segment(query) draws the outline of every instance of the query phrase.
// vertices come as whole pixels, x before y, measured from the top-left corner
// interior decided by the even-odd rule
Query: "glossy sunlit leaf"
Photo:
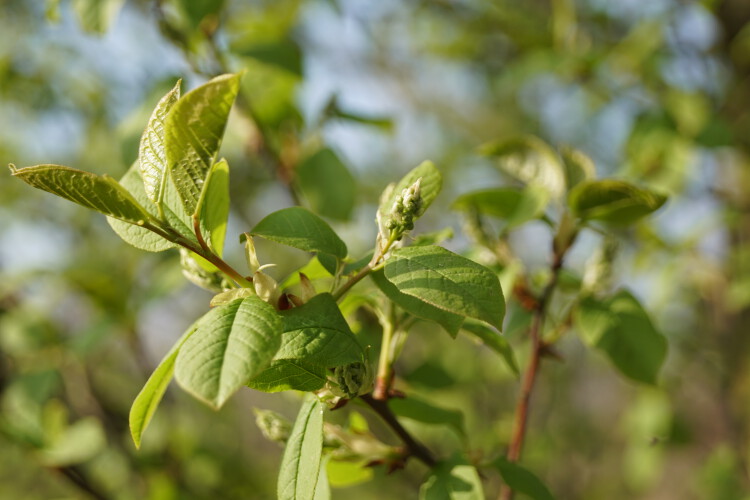
[[[140,142],[138,160],[145,193],[150,200],[157,204],[161,202],[167,166],[165,143],[165,124],[168,113],[180,97],[180,81],[178,81],[172,89],[159,101],[152,114]]]
[[[383,218],[390,213],[396,198],[400,196],[403,190],[411,186],[419,179],[421,179],[420,188],[422,203],[420,211],[416,215],[417,217],[421,216],[434,200],[441,190],[443,181],[442,175],[431,161],[425,161],[405,175],[391,190],[388,196],[381,200],[379,211]]]
[[[222,160],[212,165],[206,179],[196,211],[199,218],[203,238],[216,255],[222,256],[230,207],[229,188],[229,169],[226,160]]]
[[[505,458],[499,458],[493,463],[499,471],[504,481],[514,492],[521,493],[528,496],[533,500],[555,500],[549,490],[539,478],[527,469],[515,463],[507,461]]]
[[[356,194],[356,184],[354,178],[347,168],[333,151],[329,149],[322,149],[303,161],[296,169],[296,180],[299,187],[312,210],[320,215],[341,220],[348,220],[354,206]]]
[[[313,395],[309,395],[300,410],[283,454],[278,480],[277,493],[279,500],[313,500],[315,493],[321,465],[323,438],[323,406]]]
[[[548,190],[553,197],[559,198],[564,194],[566,181],[564,168],[557,153],[546,143],[533,136],[527,136],[488,144],[482,147],[482,153],[497,159],[498,165],[501,170],[511,176],[527,184],[541,186]]]
[[[596,220],[616,225],[626,225],[634,222],[652,213],[661,207],[667,200],[666,196],[624,181],[607,179],[603,180],[582,182],[571,191],[568,200],[568,204],[575,215],[585,220]]]
[[[110,226],[115,232],[119,236],[126,242],[135,247],[146,251],[157,252],[172,248],[176,245],[161,236],[143,227],[117,219],[110,217],[106,217]],[[152,215],[156,217],[156,208],[146,195],[139,167],[136,162],[120,180],[120,184]]]
[[[299,359],[325,367],[333,367],[362,361],[364,352],[341,313],[336,302],[329,293],[317,295],[303,305],[281,312],[283,324],[282,344],[274,359]]]
[[[67,167],[56,165],[38,165],[19,169],[11,166],[11,171],[13,175],[34,187],[54,194],[85,207],[92,209],[109,216],[134,224],[142,224],[150,219],[150,215],[146,211],[125,188],[112,178],[106,175],[101,176],[91,173]]]
[[[475,337],[488,347],[501,355],[507,365],[517,377],[519,374],[519,369],[513,349],[507,340],[497,331],[489,327],[485,324],[471,320],[466,320],[462,326],[462,329]]]
[[[603,351],[621,373],[634,381],[650,384],[656,383],[659,370],[666,357],[667,351],[667,342],[664,336],[655,329],[647,313],[638,302],[636,298],[626,291],[621,291],[604,302],[591,297],[584,298],[580,303],[574,316],[577,329],[586,343]]]
[[[438,246],[421,246],[396,249],[386,261],[385,268],[385,277],[403,293],[416,297],[423,301],[452,313],[479,319],[501,329],[505,310],[504,297],[497,277],[490,269]]]
[[[324,387],[326,383],[326,368],[303,360],[280,359],[272,362],[269,366],[248,382],[250,388],[264,392],[271,393],[289,390],[308,392],[318,390]]]
[[[181,386],[196,397],[216,408],[221,407],[232,394],[269,365],[280,345],[281,318],[270,305],[253,296],[231,302],[213,309],[203,317],[195,333],[189,337],[180,349],[175,365],[175,377]]]
[[[509,188],[498,188],[473,192],[462,195],[453,203],[452,208],[463,211],[470,211],[475,210],[480,213],[505,219],[507,229],[512,228],[542,216],[549,200],[549,192],[540,186],[530,185],[523,189]]]
[[[316,252],[330,254],[342,259],[346,257],[347,251],[346,245],[326,222],[308,210],[300,207],[291,207],[271,213],[263,219],[252,229],[251,235],[259,236],[289,246],[310,252]]]
[[[455,338],[464,319],[464,316],[450,312],[430,304],[414,296],[403,293],[392,283],[386,278],[383,271],[379,270],[370,274],[370,276],[380,290],[389,299],[407,312],[419,318],[436,322],[446,330],[451,336]]]
[[[231,107],[238,92],[240,75],[228,74],[217,77],[188,93],[174,104],[166,119],[165,128],[165,144],[167,165],[173,176],[174,185],[187,214],[194,214],[207,175],[211,166],[216,159]]]
[[[173,376],[175,362],[180,348],[184,343],[197,329],[198,321],[186,330],[186,331],[165,356],[151,375],[140,392],[135,399],[131,407],[129,415],[129,424],[132,438],[137,448],[140,447],[142,435],[150,422]]]

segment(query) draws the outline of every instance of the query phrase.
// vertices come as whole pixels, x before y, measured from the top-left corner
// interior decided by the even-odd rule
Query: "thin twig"
[[[77,486],[81,490],[86,492],[89,496],[98,500],[107,500],[110,498],[93,485],[92,485],[88,479],[79,468],[72,466],[65,466],[52,469],[59,472],[67,478],[71,482]]]
[[[418,459],[430,468],[434,467],[437,463],[431,451],[414,439],[411,435],[401,424],[388,406],[387,402],[374,399],[371,394],[366,394],[359,397],[375,411],[401,439],[406,446],[408,452],[408,456],[412,456]]]
[[[565,251],[555,252],[555,254],[551,268],[551,277],[536,305],[529,333],[532,344],[531,357],[523,378],[521,390],[515,412],[513,433],[507,454],[507,461],[516,462],[520,459],[526,433],[530,406],[530,402],[540,365],[541,355],[545,345],[541,338],[543,324],[545,318],[547,305],[556,286],[562,266]],[[514,491],[504,483],[500,493],[500,500],[512,500]]]

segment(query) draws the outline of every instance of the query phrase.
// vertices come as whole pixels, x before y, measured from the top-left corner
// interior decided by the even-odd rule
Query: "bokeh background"
[[[530,134],[584,151],[594,160],[599,175],[625,178],[671,194],[669,203],[652,219],[620,234],[612,286],[628,287],[640,298],[671,345],[658,387],[638,386],[619,377],[600,354],[587,350],[573,332],[559,343],[562,361],[545,364],[535,397],[524,462],[562,499],[749,499],[750,351],[750,2],[743,0],[379,0],[2,0],[0,7],[0,162],[23,166],[53,162],[119,178],[135,158],[141,132],[156,101],[181,77],[187,90],[222,72],[245,70],[241,99],[233,112],[222,152],[233,168],[228,260],[242,262],[241,248],[234,238],[271,211],[305,201],[290,183],[296,167],[324,149],[323,161],[343,164],[351,174],[332,180],[333,192],[355,195],[354,211],[328,214],[355,256],[366,251],[375,234],[374,212],[381,189],[426,158],[434,161],[446,176],[445,189],[418,229],[455,228],[449,247],[461,252],[471,245],[449,203],[465,191],[508,182],[490,161],[476,153],[482,143]],[[282,448],[263,439],[254,422],[253,408],[271,408],[293,419],[300,400],[294,394],[268,395],[246,390],[217,414],[172,387],[137,452],[126,429],[129,406],[147,377],[184,328],[206,309],[210,295],[183,280],[177,253],[147,254],[127,246],[110,230],[103,217],[22,184],[5,173],[0,180],[0,499],[227,499],[275,497],[275,479]],[[423,325],[410,339],[398,370],[404,390],[465,413],[470,454],[492,458],[508,440],[518,381],[489,350]],[[333,498],[415,498],[427,469],[415,464],[390,476],[375,468],[373,481],[334,490]],[[512,247],[532,275],[546,267],[551,236],[545,225],[532,223],[511,235]],[[278,262],[273,274],[280,279],[304,263],[304,256],[259,243],[260,260]],[[443,455],[463,444],[450,430],[406,424]],[[571,276],[579,276],[602,238],[592,233],[582,238],[568,261]],[[522,327],[505,331],[523,363],[525,353]],[[374,431],[393,444],[396,439],[368,416]],[[487,476],[485,490],[494,495],[499,480]]]

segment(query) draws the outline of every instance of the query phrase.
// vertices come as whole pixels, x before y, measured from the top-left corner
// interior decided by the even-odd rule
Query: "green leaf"
[[[555,500],[548,488],[544,485],[542,481],[531,472],[518,464],[510,462],[501,457],[496,460],[493,464],[499,471],[504,481],[513,491],[527,495],[534,500]]]
[[[294,390],[306,392],[316,391],[324,387],[326,383],[326,368],[303,360],[292,360],[284,359],[274,361],[264,370],[247,383],[250,388],[264,392],[271,393],[289,390]]]
[[[314,396],[309,395],[300,410],[283,454],[278,481],[277,492],[279,500],[312,500],[315,493],[321,464],[323,440],[323,406]]]
[[[505,310],[504,297],[497,277],[490,269],[438,246],[422,246],[396,249],[385,262],[385,277],[403,293],[416,297],[423,301],[452,313],[479,319],[501,329]]]
[[[413,185],[421,177],[420,190],[422,201],[422,205],[416,217],[421,216],[431,204],[440,192],[443,180],[440,172],[431,161],[424,161],[419,165],[404,176],[390,191],[389,195],[382,199],[379,209],[381,217],[385,218],[390,212],[397,197],[401,194],[403,190]]]
[[[296,41],[286,38],[276,41],[265,43],[257,43],[247,46],[243,46],[236,44],[233,48],[233,53],[238,55],[250,57],[264,63],[272,65],[283,69],[294,75],[302,77],[302,52]]]
[[[86,417],[75,422],[52,441],[39,451],[38,458],[42,465],[49,467],[61,467],[83,463],[88,461],[106,448],[107,440],[99,420],[95,417]]]
[[[111,217],[135,224],[141,225],[150,219],[150,215],[146,211],[125,188],[112,178],[106,175],[101,176],[91,173],[67,167],[56,165],[39,165],[20,169],[11,166],[12,174],[33,187],[52,193],[85,207],[95,210]]]
[[[433,321],[437,323],[442,327],[454,338],[456,337],[461,325],[464,320],[464,316],[453,313],[432,305],[416,297],[403,293],[392,283],[386,278],[383,270],[371,272],[370,276],[382,293],[390,300],[410,314],[421,319]]]
[[[625,225],[630,224],[652,213],[661,207],[667,200],[666,196],[624,181],[607,179],[595,181],[587,181],[579,184],[569,193],[568,204],[573,214],[585,220],[597,220],[615,225]]]
[[[149,120],[140,142],[138,160],[145,193],[150,200],[158,205],[162,200],[167,162],[165,143],[165,125],[168,114],[180,97],[180,89],[181,81],[178,80],[174,87],[158,102]]]
[[[144,227],[125,222],[111,217],[107,217],[107,221],[116,234],[126,242],[135,247],[146,251],[157,252],[163,251],[175,247],[173,243]],[[152,216],[156,217],[155,207],[146,195],[138,164],[134,163],[120,181],[121,186],[131,193],[134,199],[144,207]]]
[[[533,136],[527,136],[488,144],[482,147],[481,152],[486,155],[497,159],[499,168],[508,175],[527,184],[541,186],[548,190],[553,197],[561,198],[565,191],[565,170],[558,155],[548,144]]]
[[[132,438],[136,447],[140,448],[142,435],[150,422],[173,376],[175,361],[182,345],[197,330],[198,322],[194,322],[186,331],[165,356],[151,375],[135,399],[131,407],[129,415],[129,424]]]
[[[464,463],[460,460],[453,459],[446,462],[439,463],[433,470],[427,481],[420,487],[419,500],[484,500],[484,494],[479,476],[475,467]]]
[[[304,160],[296,169],[296,177],[297,183],[305,198],[314,212],[318,214],[340,220],[348,220],[354,207],[356,195],[356,183],[351,173],[332,150],[327,148],[321,150]]]
[[[173,106],[167,117],[165,125],[165,145],[167,164],[173,176],[174,184],[187,214],[194,214],[207,175],[211,166],[216,159],[231,107],[238,92],[240,75],[226,74],[215,78],[185,95]]]
[[[342,259],[347,256],[347,249],[345,244],[325,221],[311,212],[301,207],[291,207],[271,213],[263,219],[252,229],[251,233],[282,244],[310,252],[317,252],[330,254]]]
[[[72,0],[71,5],[84,31],[101,35],[105,33],[119,13],[124,3],[124,0]]]
[[[477,322],[470,320],[466,320],[462,326],[463,330],[473,335],[488,347],[501,355],[507,365],[517,377],[520,375],[519,369],[513,349],[506,339],[497,331],[482,323]]]
[[[202,235],[209,246],[217,255],[222,256],[230,207],[229,186],[229,169],[226,160],[221,160],[212,166],[206,179],[196,211],[200,221]]]
[[[190,336],[180,349],[175,366],[175,375],[178,382],[184,389],[215,408],[220,408],[232,394],[269,365],[280,345],[281,318],[271,306],[256,297],[248,297],[212,309],[202,319],[194,335]]]
[[[659,370],[666,357],[667,351],[667,342],[664,336],[655,329],[647,313],[635,298],[628,291],[621,291],[607,301],[600,301],[592,297],[582,299],[574,315],[577,329],[586,343],[603,351],[622,374],[635,381],[650,384],[656,383]]]
[[[579,150],[568,147],[563,147],[560,152],[563,163],[567,189],[570,190],[583,181],[593,180],[596,176],[596,171],[595,166],[591,158]]]
[[[498,188],[473,192],[465,194],[456,199],[452,206],[454,210],[469,211],[475,210],[480,213],[495,216],[506,220],[506,228],[510,229],[519,226],[528,221],[536,219],[542,216],[549,201],[549,191],[539,186],[531,185],[524,189],[508,188]]]
[[[317,295],[303,305],[281,312],[283,324],[282,344],[274,359],[299,359],[325,367],[341,366],[362,361],[364,352],[341,313],[336,302],[329,293]]]
[[[398,416],[406,418],[427,424],[449,425],[460,437],[465,438],[466,434],[464,426],[464,416],[462,412],[458,410],[451,410],[435,406],[427,402],[411,396],[404,398],[394,398],[389,400],[388,404],[392,411]]]
[[[326,470],[331,486],[338,488],[348,487],[363,483],[372,480],[374,476],[374,472],[373,468],[367,466],[367,460],[354,462],[341,460],[336,460],[330,459],[326,465]]]
[[[217,294],[210,300],[210,306],[214,307],[226,304],[239,299],[256,295],[255,290],[251,288],[234,288]]]

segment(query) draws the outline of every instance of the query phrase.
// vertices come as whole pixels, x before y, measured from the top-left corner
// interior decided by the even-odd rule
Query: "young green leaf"
[[[137,448],[140,448],[142,435],[150,422],[173,376],[175,360],[182,345],[197,330],[198,322],[194,322],[186,331],[165,356],[151,375],[133,402],[129,415],[129,424],[132,438]]]
[[[364,352],[340,311],[336,302],[329,293],[317,295],[303,305],[282,312],[283,324],[282,344],[274,359],[300,359],[324,367],[334,367],[362,361]]]
[[[133,224],[141,225],[152,218],[127,190],[111,177],[105,175],[101,176],[91,173],[67,167],[56,165],[38,165],[19,169],[11,166],[12,174],[33,187],[52,193],[85,207],[92,209],[109,216]]]
[[[324,387],[326,383],[326,368],[303,360],[295,360],[283,359],[274,361],[264,370],[247,383],[250,388],[264,392],[271,393],[289,390],[294,390],[306,392],[316,391]]]
[[[585,220],[596,220],[615,225],[625,225],[630,224],[652,213],[661,207],[667,200],[666,196],[624,181],[608,179],[593,181],[586,181],[579,184],[569,193],[568,204],[573,214]]]
[[[384,270],[386,278],[398,288],[400,292],[416,297],[427,303],[455,314],[481,319],[501,330],[505,309],[504,297],[497,277],[490,269],[438,246],[422,246],[396,249],[386,261]]]
[[[456,199],[452,206],[453,209],[464,211],[476,210],[480,213],[495,216],[506,220],[506,228],[510,229],[519,226],[528,221],[536,219],[543,215],[549,200],[549,192],[540,186],[530,185],[523,189],[509,188],[498,188],[473,192],[465,194]]]
[[[579,150],[568,147],[563,147],[560,151],[564,169],[566,182],[566,186],[569,191],[581,182],[591,180],[596,177],[596,171],[595,166],[591,158]]]
[[[658,372],[666,357],[667,349],[667,342],[663,335],[655,329],[647,313],[638,302],[636,298],[626,291],[621,291],[607,301],[600,301],[592,297],[586,297],[580,303],[574,316],[577,329],[586,343],[602,350],[621,373],[632,380],[648,384],[656,384]]]
[[[214,308],[204,316],[194,335],[188,338],[179,351],[175,366],[175,375],[178,382],[184,389],[215,408],[220,408],[233,393],[268,366],[280,346],[281,319],[272,306],[253,296]]]
[[[420,487],[419,500],[484,500],[483,488],[476,468],[459,459],[454,458],[448,461],[439,463],[433,470],[426,482]]]
[[[259,236],[289,246],[310,252],[317,252],[334,255],[342,260],[347,254],[347,249],[345,244],[325,221],[311,212],[301,207],[291,207],[271,213],[263,219],[252,229],[251,235]]]
[[[347,168],[333,151],[326,148],[317,152],[303,161],[296,169],[296,182],[313,211],[321,215],[340,220],[348,220],[354,207],[356,194],[356,184],[354,178]]]
[[[139,149],[139,166],[146,196],[157,205],[161,203],[167,167],[167,162],[165,146],[165,124],[168,113],[180,97],[180,87],[181,81],[178,80],[174,87],[159,101],[150,118],[141,139]]]
[[[514,352],[511,346],[503,336],[495,330],[482,323],[471,320],[466,320],[462,326],[463,330],[473,335],[488,347],[501,355],[507,365],[516,376],[520,374],[519,369]]]
[[[239,299],[251,296],[256,295],[255,290],[251,288],[236,288],[224,291],[217,294],[211,299],[210,304],[211,307],[215,307],[226,304]]]
[[[515,463],[510,462],[502,457],[496,460],[493,464],[499,471],[506,484],[514,491],[528,496],[533,500],[554,500],[554,498],[549,490],[537,476],[525,468]]]
[[[394,398],[389,400],[388,404],[392,411],[398,416],[428,424],[440,424],[449,426],[462,438],[466,438],[466,432],[464,426],[464,416],[462,412],[458,410],[451,410],[435,406],[427,402],[412,396],[405,398]]]
[[[174,184],[187,214],[194,214],[207,175],[211,166],[216,159],[230,110],[238,92],[240,75],[226,74],[217,77],[188,93],[174,104],[166,119],[165,128],[165,146],[167,165],[173,176]]]
[[[383,199],[378,210],[384,220],[391,211],[395,201],[401,194],[403,190],[413,185],[417,180],[421,179],[420,185],[421,203],[421,207],[415,218],[421,216],[431,204],[440,192],[443,180],[441,174],[431,161],[425,161],[405,175],[390,191],[390,194]]]
[[[279,500],[313,500],[316,489],[321,464],[323,440],[323,406],[314,396],[309,395],[300,410],[283,454],[278,480],[277,493]]]
[[[541,186],[547,189],[553,197],[560,199],[565,191],[566,182],[564,168],[557,153],[546,143],[533,136],[527,136],[488,144],[482,147],[481,152],[486,155],[497,159],[500,170],[513,177],[527,184]]]
[[[223,253],[223,249],[229,212],[229,169],[226,160],[222,160],[211,166],[203,188],[199,202],[196,208],[196,212],[199,218],[202,234],[209,247],[220,257]]]
[[[129,244],[135,247],[146,251],[157,252],[166,250],[175,247],[175,244],[161,236],[141,226],[136,225],[117,219],[111,217],[107,217],[107,221],[116,234]],[[157,217],[156,208],[146,195],[138,164],[134,163],[121,179],[120,183],[134,198],[139,203],[153,216]]]
[[[432,305],[414,296],[403,293],[392,283],[386,278],[383,271],[379,270],[371,273],[370,276],[376,285],[386,297],[410,314],[419,318],[436,322],[454,338],[457,336],[460,327],[465,318],[461,315],[453,313]]]

